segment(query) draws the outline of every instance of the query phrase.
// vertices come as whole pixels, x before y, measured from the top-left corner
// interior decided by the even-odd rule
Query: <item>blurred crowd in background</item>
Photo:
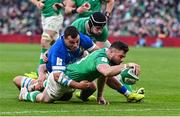
[[[121,35],[128,36],[138,36],[143,37],[147,36],[170,37],[180,37],[180,0],[115,0],[115,4],[113,12],[110,19],[108,23],[110,35],[117,36]],[[31,3],[27,0],[0,0],[0,34],[25,34],[29,33],[36,34],[42,34],[40,11]],[[74,19],[75,21],[75,16],[64,16],[64,22],[63,27],[69,26]]]

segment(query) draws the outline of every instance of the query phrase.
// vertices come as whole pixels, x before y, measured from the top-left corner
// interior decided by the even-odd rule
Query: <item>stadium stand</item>
[[[131,46],[135,46],[139,47],[142,46],[163,47],[161,46],[170,47],[180,47],[180,41],[179,43],[180,35],[180,0],[115,0],[115,6],[112,13],[108,23],[110,37],[109,35],[109,41],[112,42],[116,40],[122,40],[127,43]],[[42,33],[40,12],[33,4],[26,0],[0,0],[0,43],[40,43],[40,34]],[[75,20],[75,16],[66,16],[65,14],[64,18],[63,27],[70,26],[71,22]],[[64,30],[65,29],[61,29],[60,32]]]
[[[114,9],[109,22],[110,35],[117,36],[121,35],[126,36],[138,36],[139,34],[143,34],[151,37],[153,36],[157,36],[163,32],[164,36],[175,37],[180,37],[180,4],[179,0],[116,0],[115,8]],[[0,0],[0,34],[26,34],[29,30],[33,34],[41,34],[42,32],[40,21],[40,14],[38,9],[32,4],[26,0]],[[74,19],[74,17],[69,17],[65,16],[64,27],[70,24]]]
[[[130,36],[128,35],[137,36],[140,34],[143,34],[151,37],[156,36],[157,36],[161,33],[162,33],[166,36],[173,37],[179,37],[180,35],[180,4],[179,0],[116,0],[116,4],[109,27],[112,35],[125,35]]]
[[[0,0],[0,34],[25,34],[29,31],[30,31],[34,34],[39,34],[42,32],[41,29],[40,15],[38,11],[39,10],[35,8],[35,6],[26,0]]]

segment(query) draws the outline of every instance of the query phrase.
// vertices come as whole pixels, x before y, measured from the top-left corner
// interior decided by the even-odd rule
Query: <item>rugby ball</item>
[[[130,68],[125,68],[127,69],[122,70],[120,74],[121,76],[122,81],[126,84],[131,85],[135,84],[136,82],[137,80],[138,82],[139,78],[136,74],[135,76],[134,69]]]

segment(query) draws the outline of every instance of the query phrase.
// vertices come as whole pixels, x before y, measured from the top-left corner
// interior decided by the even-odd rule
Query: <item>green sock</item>
[[[43,57],[42,59],[43,54],[48,50],[45,48],[41,48],[41,51],[39,64],[44,64]]]
[[[36,96],[41,92],[39,91],[34,91],[32,92],[28,92],[26,99],[28,101],[35,102],[36,100]]]

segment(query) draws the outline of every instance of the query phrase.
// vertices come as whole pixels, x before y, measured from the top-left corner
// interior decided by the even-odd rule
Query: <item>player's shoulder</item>
[[[65,47],[64,44],[65,46],[63,39],[62,38],[58,38],[56,41],[51,47],[52,48],[58,51],[64,51]]]
[[[102,34],[101,35],[106,37],[107,38],[109,34],[109,31],[106,24],[103,28]]]
[[[92,42],[92,40],[88,35],[84,34],[81,32],[79,33],[80,37],[80,41],[87,42]]]
[[[100,49],[95,51],[97,52],[99,57],[107,57],[106,53],[107,49],[108,48],[102,48]]]

